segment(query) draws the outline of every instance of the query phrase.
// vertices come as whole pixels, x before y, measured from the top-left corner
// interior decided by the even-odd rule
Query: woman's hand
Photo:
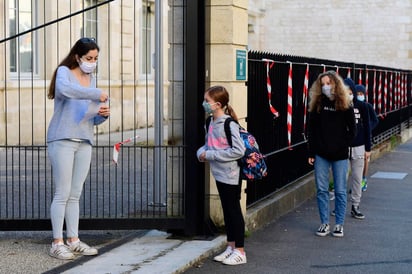
[[[109,97],[107,93],[106,92],[102,92],[100,96],[100,102],[106,102],[107,101]]]
[[[315,161],[315,158],[313,158],[309,157],[308,160],[309,165],[313,165]]]
[[[110,109],[108,105],[102,105],[99,110],[98,113],[100,116],[107,117],[110,115]]]

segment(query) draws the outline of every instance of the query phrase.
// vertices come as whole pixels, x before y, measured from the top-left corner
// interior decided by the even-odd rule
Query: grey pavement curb
[[[136,238],[108,252],[83,263],[64,272],[65,274],[78,273],[108,273],[112,274],[129,273],[150,273],[154,274],[169,273],[181,273],[221,249],[224,245],[226,241],[226,236],[219,236],[210,241],[200,240],[193,240],[189,241],[169,238],[170,234],[156,230],[151,230],[143,237]]]

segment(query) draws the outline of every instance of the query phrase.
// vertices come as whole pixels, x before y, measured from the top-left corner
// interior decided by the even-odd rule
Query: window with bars
[[[155,2],[147,1],[143,3],[142,10],[141,34],[142,38],[141,48],[141,63],[140,61],[141,66],[140,71],[141,71],[141,75],[146,76],[150,78],[153,76],[153,63],[154,43],[155,45],[154,36],[154,27],[155,23],[154,8],[155,4],[153,3]]]
[[[97,22],[98,24],[97,8],[95,8],[85,12],[83,22],[84,22],[83,37],[90,37],[97,38]],[[96,0],[86,0],[85,3],[85,8],[92,7],[90,6],[95,6],[100,1]]]
[[[38,66],[36,56],[36,32],[30,32],[10,40],[10,72],[15,75],[20,75],[20,78],[26,74],[38,74]],[[9,20],[9,36],[13,36],[29,30],[36,25],[36,1],[28,0],[9,0],[8,18]]]

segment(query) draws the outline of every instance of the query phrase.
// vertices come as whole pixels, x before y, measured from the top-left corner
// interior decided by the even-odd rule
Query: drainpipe
[[[164,137],[163,114],[163,56],[162,47],[163,43],[162,26],[162,14],[163,0],[156,0],[155,3],[155,61],[154,65],[155,81],[155,124],[154,133],[155,145],[154,172],[155,172],[154,177],[155,185],[153,194],[156,196],[157,192],[160,191],[160,187],[162,179],[162,149]],[[156,201],[156,197],[154,197],[153,196],[155,206],[158,202],[160,205],[163,201]]]

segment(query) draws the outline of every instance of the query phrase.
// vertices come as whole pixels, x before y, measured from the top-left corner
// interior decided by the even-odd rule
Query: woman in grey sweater
[[[48,99],[54,99],[54,113],[49,125],[47,136],[48,152],[52,167],[55,190],[51,208],[51,220],[54,239],[48,255],[56,258],[68,260],[75,258],[74,254],[95,255],[99,252],[81,241],[78,236],[79,214],[79,201],[82,191],[84,182],[88,174],[91,159],[93,140],[93,127],[107,120],[110,113],[109,107],[106,103],[109,95],[97,88],[93,72],[96,66],[99,52],[99,48],[94,40],[89,38],[81,38],[75,43],[67,57],[63,60],[55,71],[49,88]],[[63,224],[65,220],[67,239],[66,245],[63,240]]]

